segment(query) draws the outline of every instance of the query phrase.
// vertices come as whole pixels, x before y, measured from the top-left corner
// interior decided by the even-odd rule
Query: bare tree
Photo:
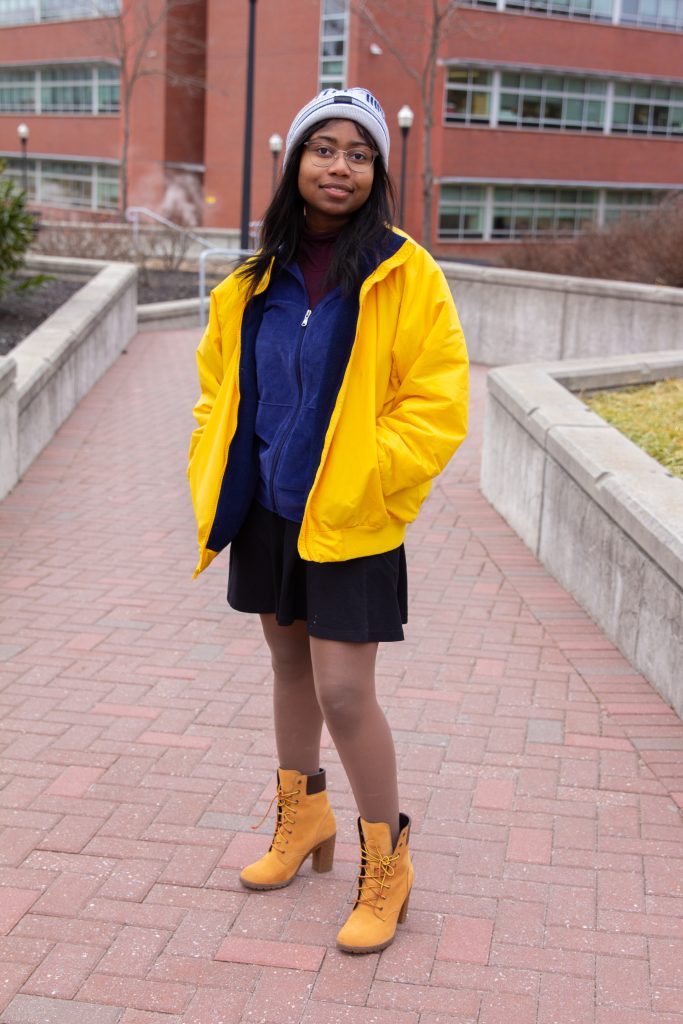
[[[178,59],[202,53],[206,44],[185,31],[173,31],[175,21],[190,8],[197,6],[203,0],[121,0],[119,13],[112,14],[112,0],[92,0],[93,6],[102,19],[97,28],[100,43],[120,69],[120,93],[122,124],[122,138],[120,164],[120,207],[122,217],[128,205],[129,177],[128,169],[130,146],[132,104],[138,83],[145,77],[163,75],[174,85],[204,89],[206,84],[203,78],[181,72],[168,65],[160,65],[157,51],[153,45],[158,34],[164,29],[171,43],[171,56]]]
[[[422,142],[423,156],[422,179],[422,222],[423,242],[428,246],[431,236],[433,197],[432,132],[434,121],[435,88],[439,54],[443,42],[452,26],[454,15],[459,6],[458,0],[430,0],[423,4],[408,0],[354,0],[352,8],[363,19],[398,62],[403,70],[419,87],[423,131]]]

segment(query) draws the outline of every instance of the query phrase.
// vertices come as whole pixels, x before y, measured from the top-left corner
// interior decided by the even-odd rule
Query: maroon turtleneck
[[[303,275],[310,302],[310,306],[312,310],[331,288],[323,284],[332,260],[334,245],[340,232],[341,228],[323,232],[314,232],[304,227],[298,254],[298,262]]]

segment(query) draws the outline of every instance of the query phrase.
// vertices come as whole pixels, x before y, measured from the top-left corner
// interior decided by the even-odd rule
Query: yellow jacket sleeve
[[[201,437],[212,410],[223,378],[224,368],[222,335],[216,293],[211,292],[209,322],[198,347],[196,357],[200,387],[200,397],[193,409],[193,415],[198,425],[192,433],[188,457],[189,462]]]
[[[425,250],[420,250],[421,262],[416,271],[407,267],[393,356],[399,385],[391,406],[377,420],[378,459],[383,492],[387,496],[409,487],[425,484],[440,473],[466,435],[468,404],[468,360],[464,337],[448,284],[441,270]]]

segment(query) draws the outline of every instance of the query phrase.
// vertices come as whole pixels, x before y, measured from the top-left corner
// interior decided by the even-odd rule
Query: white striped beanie
[[[347,90],[325,89],[297,113],[287,135],[283,165],[287,163],[288,159],[300,143],[306,139],[311,130],[317,123],[333,119],[345,119],[354,121],[366,129],[373,139],[386,169],[388,165],[390,142],[388,129],[383,109],[377,100],[367,89],[354,87]]]

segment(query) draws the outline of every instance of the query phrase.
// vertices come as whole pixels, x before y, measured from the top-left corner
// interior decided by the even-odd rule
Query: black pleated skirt
[[[404,545],[388,552],[339,562],[317,563],[301,559],[296,548],[301,524],[284,519],[255,502],[244,524],[231,544],[227,603],[240,612],[276,615],[277,622],[284,627],[298,620],[306,620],[309,635],[325,639],[352,642],[390,642],[404,639],[402,624],[407,623],[407,572]]]

